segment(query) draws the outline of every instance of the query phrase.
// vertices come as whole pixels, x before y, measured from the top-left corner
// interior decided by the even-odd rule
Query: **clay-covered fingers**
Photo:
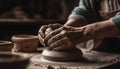
[[[54,30],[50,27],[48,28],[47,28],[45,32],[45,36],[46,36],[51,32]]]
[[[47,46],[46,45],[44,41],[45,37],[51,32],[56,29],[57,29],[63,25],[59,24],[48,24],[50,25],[45,25],[41,26],[41,28],[39,30],[38,35],[40,42],[43,46]]]
[[[52,24],[40,26],[42,27],[39,29],[39,33],[42,38],[46,37],[45,36],[45,33],[48,28],[51,28],[53,30],[57,29],[61,27],[62,27],[62,25],[57,23],[58,24]]]
[[[62,30],[61,32],[56,35],[55,35],[49,39],[47,43],[49,46],[56,41],[66,37],[66,35],[65,31],[63,32]]]
[[[47,25],[45,25],[41,27],[38,32],[38,36],[40,43],[44,46],[46,46],[44,42],[45,34],[46,29],[50,27]]]
[[[51,50],[68,50],[72,48],[73,46],[69,40],[65,37],[66,38],[63,38],[51,44],[50,47]]]
[[[39,30],[38,35],[42,37],[40,38],[45,38],[45,32],[48,27],[49,29],[49,25],[45,25],[41,26],[41,28]]]
[[[39,34],[38,36],[39,40],[42,45],[45,46],[46,46],[44,42],[44,40]]]
[[[60,23],[57,23],[53,24],[49,24],[49,28],[50,27],[54,30],[59,28],[63,26],[64,25],[58,24]]]
[[[59,33],[62,31],[72,31],[76,30],[72,27],[67,27],[63,26],[49,33],[45,38],[45,42],[48,46],[49,45],[53,42],[57,40],[62,38],[62,36],[63,38],[65,33]]]
[[[46,36],[44,40],[45,44],[49,45],[48,42],[49,39],[58,34],[63,30],[63,27],[59,27],[61,28],[55,30],[51,32]]]

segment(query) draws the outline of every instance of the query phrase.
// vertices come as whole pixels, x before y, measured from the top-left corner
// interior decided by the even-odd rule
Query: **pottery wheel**
[[[69,62],[79,61],[83,60],[82,54],[83,55],[82,51],[80,49],[76,48],[72,50],[62,51],[55,51],[49,50],[48,48],[46,49],[42,52],[42,58],[46,59],[47,60],[56,61]]]

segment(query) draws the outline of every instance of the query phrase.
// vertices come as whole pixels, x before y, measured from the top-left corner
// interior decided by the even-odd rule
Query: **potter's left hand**
[[[73,48],[73,46],[74,46],[79,43],[79,42],[84,41],[83,30],[84,29],[79,29],[72,27],[62,27],[58,29],[57,29],[54,31],[53,31],[46,36],[45,41],[48,46],[50,46],[50,49],[55,50],[67,50]]]
[[[43,46],[46,46],[44,42],[44,38],[45,38],[47,34],[56,29],[57,29],[63,25],[56,23],[57,24],[52,24],[40,26],[42,27],[39,29],[38,35],[40,42]]]

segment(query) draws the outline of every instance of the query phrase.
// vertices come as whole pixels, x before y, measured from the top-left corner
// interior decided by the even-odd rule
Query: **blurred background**
[[[67,19],[67,18],[75,6],[77,6],[79,2],[79,0],[0,0],[0,40],[10,40],[12,35],[21,34],[33,34],[37,35],[39,28],[43,25],[53,23],[59,23],[64,24]]]
[[[41,20],[42,18],[53,19],[65,20],[66,19],[68,15],[74,7],[75,6],[78,4],[78,0],[0,0],[0,18],[15,19],[24,19],[22,20],[32,19],[39,20],[37,19]]]

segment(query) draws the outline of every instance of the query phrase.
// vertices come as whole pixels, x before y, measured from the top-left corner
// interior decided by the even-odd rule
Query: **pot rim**
[[[1,42],[0,40],[0,45],[8,45],[13,43],[10,41],[6,41],[2,40]]]
[[[38,37],[39,36],[33,35],[15,35],[13,36],[12,37],[12,41],[19,41],[32,40],[39,40]]]

